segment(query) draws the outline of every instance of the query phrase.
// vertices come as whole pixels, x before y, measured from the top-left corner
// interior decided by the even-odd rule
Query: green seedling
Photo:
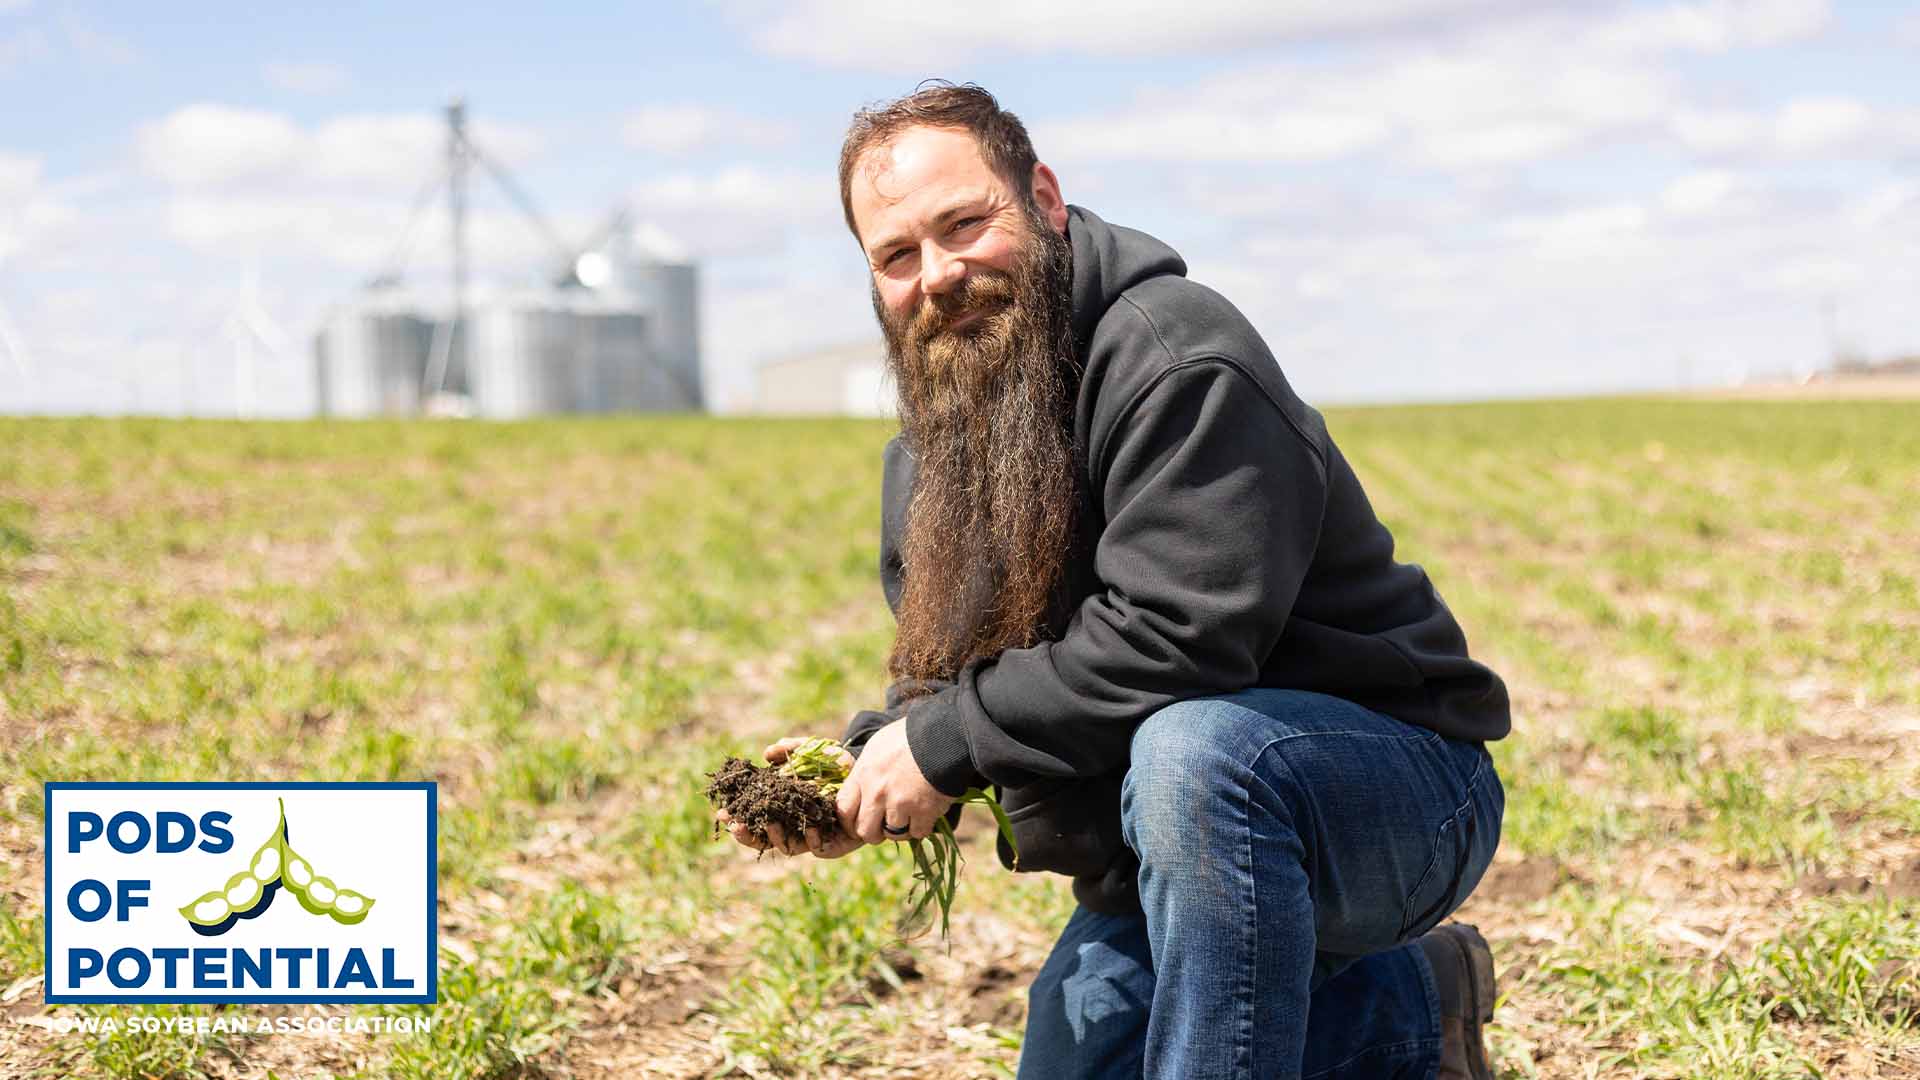
[[[936,822],[934,830],[924,841],[916,839],[907,842],[915,862],[914,887],[909,896],[909,910],[900,923],[902,933],[909,936],[922,932],[929,921],[928,912],[930,903],[938,903],[942,939],[948,938],[950,909],[957,889],[959,869],[963,861],[958,841],[948,817],[943,815]],[[991,793],[971,787],[958,798],[957,803],[984,806],[992,813],[1001,836],[1012,853],[1014,868],[1018,867],[1018,851],[1008,817]]]
[[[838,756],[840,744],[833,740],[821,738],[809,738],[793,749],[778,770],[782,774],[813,781],[824,797],[831,799],[836,796],[847,774]]]
[[[308,912],[331,917],[340,924],[351,925],[363,921],[375,901],[356,891],[337,888],[331,879],[314,874],[311,864],[292,850],[286,839],[286,822],[283,800],[275,829],[252,856],[248,870],[234,874],[221,889],[207,893],[179,909],[182,916],[198,926],[217,926],[234,918],[256,914],[270,904],[275,882],[284,885]]]

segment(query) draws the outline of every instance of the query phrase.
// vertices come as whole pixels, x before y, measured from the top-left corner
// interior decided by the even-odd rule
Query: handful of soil
[[[731,756],[711,777],[705,793],[710,802],[743,825],[763,847],[769,844],[767,825],[777,822],[789,836],[801,836],[808,827],[818,827],[824,842],[842,835],[835,797],[847,775],[839,760],[840,745],[830,739],[810,738],[794,749],[779,767],[761,767]],[[931,836],[905,841],[915,866],[913,886],[897,928],[904,937],[924,933],[932,924],[932,913],[937,909],[943,939],[947,936],[960,865],[960,845],[947,816],[937,819]],[[978,789],[970,789],[956,801],[983,805],[993,813],[1001,835],[1018,858],[1010,823],[994,796]],[[722,834],[717,820],[713,834]]]
[[[725,810],[731,819],[744,825],[759,844],[768,845],[767,824],[776,822],[790,836],[803,836],[807,827],[819,828],[823,842],[841,835],[835,796],[845,775],[833,751],[838,745],[823,739],[811,739],[791,752],[783,765],[762,767],[730,756],[718,771],[708,774],[711,780],[704,794],[717,807]],[[720,825],[715,823],[715,836],[720,834]]]

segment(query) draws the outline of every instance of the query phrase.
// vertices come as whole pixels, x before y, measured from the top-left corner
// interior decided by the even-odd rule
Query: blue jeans
[[[1341,699],[1303,691],[1257,689],[1175,703],[1148,717],[1135,736],[1122,796],[1122,835],[1142,862],[1138,880],[1144,918],[1076,910],[1033,985],[1019,1075],[1024,1080],[1146,1076],[1171,1080],[1261,1077],[1432,1077],[1441,1049],[1438,1001],[1431,969],[1414,940],[1439,923],[1471,893],[1491,860],[1504,810],[1504,791],[1483,745],[1444,738]]]

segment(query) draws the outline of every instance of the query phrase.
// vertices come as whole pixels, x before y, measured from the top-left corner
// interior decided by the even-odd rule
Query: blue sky
[[[832,166],[848,114],[930,76],[979,81],[1024,118],[1071,201],[1164,238],[1260,326],[1289,375],[1311,401],[1402,400],[1670,387],[1808,370],[1839,347],[1881,357],[1920,349],[1920,18],[1911,7],[1798,0],[1542,3],[1501,0],[1350,0],[1337,4],[1122,0],[878,6],[806,0],[534,9],[526,5],[335,5],[319,8],[0,1],[0,342],[0,410],[232,412],[235,357],[220,328],[248,288],[297,346],[262,367],[255,402],[265,412],[298,414],[312,405],[305,342],[319,317],[383,265],[439,150],[438,107],[465,95],[482,145],[508,162],[564,235],[585,237],[619,200],[703,264],[704,344],[710,384],[723,408],[746,393],[754,364],[803,348],[873,337],[863,264],[840,223]],[[525,284],[547,266],[545,244],[482,184],[473,239],[485,285]],[[409,276],[427,294],[444,287],[443,225],[429,219]]]

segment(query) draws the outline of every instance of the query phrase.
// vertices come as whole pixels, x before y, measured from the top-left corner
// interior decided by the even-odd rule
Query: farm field
[[[0,419],[0,1077],[1010,1076],[1021,1038],[1025,988],[1073,906],[1063,880],[1000,871],[985,816],[970,810],[951,944],[895,939],[910,862],[891,845],[834,862],[759,858],[711,835],[704,773],[783,734],[839,734],[852,711],[879,706],[891,623],[876,580],[882,422],[637,417],[498,425]],[[1920,402],[1607,400],[1329,410],[1329,425],[1400,544],[1400,558],[1426,565],[1472,642],[1514,690],[1515,736],[1495,745],[1509,808],[1497,863],[1459,917],[1487,933],[1506,996],[1491,1037],[1503,1077],[1920,1077]],[[433,1015],[430,1034],[311,1037],[58,1034],[52,1021],[107,1006],[49,1008],[40,1001],[42,780],[436,779],[440,785],[441,1004],[362,1010]],[[351,1011],[347,1008],[237,1006],[254,1013]]]

